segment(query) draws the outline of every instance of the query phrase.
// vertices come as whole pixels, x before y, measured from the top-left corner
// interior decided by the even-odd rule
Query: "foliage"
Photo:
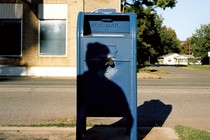
[[[137,3],[142,6],[145,5],[143,6],[149,7],[153,7],[153,10],[155,7],[159,7],[164,9],[168,7],[172,8],[175,7],[176,1],[177,0],[133,0],[133,2]],[[121,0],[123,9],[125,5],[126,6],[127,4],[130,5],[127,1],[129,0]]]
[[[189,55],[193,54],[192,49],[191,45],[192,46],[191,42],[191,38],[187,38],[184,42],[183,40],[181,44],[182,49],[182,53],[185,54],[189,54]]]
[[[176,33],[172,28],[168,28],[165,26],[163,26],[161,30],[160,37],[161,35],[161,40],[162,50],[163,50],[162,54],[173,53],[177,53],[181,52],[181,47],[180,42],[177,38]]]
[[[210,50],[210,24],[206,25],[201,25],[200,29],[197,29],[195,34],[189,39],[191,39],[190,42],[194,56],[199,57],[201,57],[203,65],[204,64],[208,64],[209,60],[208,59],[208,53]]]
[[[180,140],[209,140],[210,138],[210,133],[206,131],[195,129],[188,127],[186,127],[179,125],[175,127],[175,129],[179,136]]]
[[[159,7],[164,9],[168,7],[172,8],[175,6],[176,2],[175,0],[139,0],[134,2],[130,4],[125,0],[123,0],[122,3],[122,10],[129,12],[133,11],[136,13],[137,21],[137,46],[138,58],[137,58],[139,66],[149,61],[150,63],[154,63],[156,62],[158,57],[164,54],[175,52],[179,53],[180,51],[180,43],[178,39],[177,38],[175,31],[172,29],[162,25],[163,19],[159,16],[155,10],[155,8]]]

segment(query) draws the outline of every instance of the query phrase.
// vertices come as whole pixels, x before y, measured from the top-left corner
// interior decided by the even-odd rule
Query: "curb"
[[[0,139],[3,140],[8,140],[6,139],[13,140],[21,140],[26,139],[35,140],[39,139],[56,140],[75,140],[76,138],[76,128],[74,127],[62,128],[64,127],[0,127]],[[139,139],[148,140],[177,140],[179,139],[173,128],[167,127],[155,127],[151,128],[147,127],[139,127],[138,130],[138,135]],[[96,127],[94,128],[87,128],[87,139],[98,139],[96,140],[105,139],[103,138],[108,139],[121,140],[125,139],[127,140],[126,135],[124,135],[125,128],[119,127],[120,128],[112,127],[114,128],[100,127]]]

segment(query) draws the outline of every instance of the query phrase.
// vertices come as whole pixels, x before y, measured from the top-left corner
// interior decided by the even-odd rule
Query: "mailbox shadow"
[[[105,73],[108,67],[115,68],[115,63],[113,66],[114,60],[109,66],[108,62],[112,58],[108,58],[108,55],[110,52],[109,48],[105,45],[97,42],[93,43],[88,43],[87,48],[85,62],[88,69],[87,71],[77,77],[77,140],[88,139],[86,132],[86,117],[123,117],[127,118],[127,124],[126,126],[128,131],[130,130],[133,124],[133,119],[125,94],[119,85],[118,85],[106,77]],[[98,135],[94,136],[95,139],[100,139]],[[112,139],[112,137],[108,138],[106,135],[106,139]],[[90,129],[87,131],[92,131]]]

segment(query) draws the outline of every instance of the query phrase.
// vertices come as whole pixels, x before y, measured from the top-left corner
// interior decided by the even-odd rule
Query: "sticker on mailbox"
[[[116,45],[107,45],[108,49],[109,47],[110,54],[109,52],[108,57],[116,58],[116,55],[118,51],[117,52]]]

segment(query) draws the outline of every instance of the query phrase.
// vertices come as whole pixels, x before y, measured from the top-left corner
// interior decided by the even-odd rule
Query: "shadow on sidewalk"
[[[159,127],[163,126],[164,123],[170,114],[172,110],[172,105],[168,104],[164,104],[162,101],[158,100],[149,100],[151,101],[146,101],[141,105],[138,108],[138,119],[137,117],[138,123],[138,127],[140,127],[140,129],[138,131],[138,140],[142,140],[152,129],[154,127]],[[87,130],[88,140],[91,139],[95,138],[98,139],[102,139],[129,140],[129,137],[126,136],[126,128],[125,130],[126,122],[126,118],[122,118],[122,119],[110,125],[97,125]]]
[[[153,127],[159,127],[163,126],[164,123],[170,114],[172,110],[172,105],[164,104],[162,101],[158,100],[149,100],[151,101],[146,101],[141,105],[138,108],[138,127],[144,128],[148,128],[143,130],[145,130],[145,132],[139,132],[140,134],[140,138],[143,139],[150,131]]]

